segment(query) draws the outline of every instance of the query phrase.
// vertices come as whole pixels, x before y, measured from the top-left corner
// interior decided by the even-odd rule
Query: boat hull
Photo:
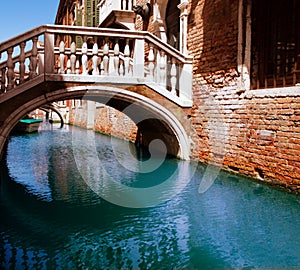
[[[43,120],[41,119],[23,119],[22,120],[21,119],[15,127],[14,130],[16,132],[30,133],[37,132],[40,125]]]

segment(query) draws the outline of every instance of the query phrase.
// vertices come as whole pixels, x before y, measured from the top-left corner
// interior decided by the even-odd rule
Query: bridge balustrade
[[[73,75],[72,79],[82,76],[96,76],[109,77],[114,82],[121,83],[124,78],[134,78],[143,83],[154,83],[168,90],[176,96],[191,100],[192,78],[192,58],[185,56],[153,35],[147,32],[138,31],[82,27],[45,25],[34,29],[12,39],[0,44],[0,62],[1,92],[4,94],[27,82],[38,76],[45,74],[57,74],[57,76]]]

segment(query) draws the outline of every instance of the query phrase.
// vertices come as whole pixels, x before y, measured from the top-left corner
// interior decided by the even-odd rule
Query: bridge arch
[[[139,139],[143,139],[141,143],[145,146],[149,146],[152,140],[157,139],[162,140],[166,146],[168,154],[185,160],[189,160],[190,154],[190,140],[188,135],[182,124],[173,113],[163,106],[154,101],[149,98],[137,93],[127,90],[121,88],[102,85],[84,85],[58,89],[47,93],[42,93],[33,99],[29,100],[22,105],[17,107],[6,119],[3,124],[1,130],[0,151],[2,152],[5,141],[8,137],[10,132],[20,119],[27,113],[37,108],[58,100],[77,99],[85,99],[99,102],[123,112],[135,122],[138,128]]]

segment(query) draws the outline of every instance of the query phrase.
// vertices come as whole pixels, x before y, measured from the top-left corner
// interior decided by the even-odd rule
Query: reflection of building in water
[[[10,174],[14,176],[15,181],[24,185],[29,193],[38,196],[41,200],[52,201],[52,195],[51,188],[48,177],[49,171],[49,147],[48,143],[44,140],[43,136],[35,136],[33,135],[27,138],[23,137],[18,138],[18,136],[12,138],[13,141],[9,144],[9,155],[7,155],[7,164],[22,164],[22,166],[11,167],[9,168]],[[22,143],[15,143],[14,140],[23,140]]]

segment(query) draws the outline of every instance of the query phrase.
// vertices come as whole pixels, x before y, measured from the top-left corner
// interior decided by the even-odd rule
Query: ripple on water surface
[[[209,190],[201,195],[197,192],[206,166],[199,164],[192,179],[185,189],[170,200],[153,207],[139,209],[127,208],[109,203],[94,193],[79,171],[74,157],[71,131],[79,132],[83,137],[87,136],[87,131],[75,128],[47,131],[36,134],[11,137],[6,163],[1,165],[0,206],[1,215],[0,228],[0,267],[6,269],[20,269],[24,268],[35,269],[104,269],[169,269],[176,268],[180,269],[237,268],[245,267],[254,268],[283,268],[300,267],[300,202],[299,197],[276,190],[264,185],[246,179],[222,172]],[[178,168],[179,160],[166,160],[155,173],[138,173],[127,168],[133,165],[131,156],[126,157],[126,152],[119,152],[118,157],[115,156],[116,150],[121,151],[125,146],[119,141],[111,143],[115,139],[96,134],[96,147],[98,156],[114,180],[126,185],[138,188],[159,185]],[[127,159],[127,163],[120,162],[120,158]]]

